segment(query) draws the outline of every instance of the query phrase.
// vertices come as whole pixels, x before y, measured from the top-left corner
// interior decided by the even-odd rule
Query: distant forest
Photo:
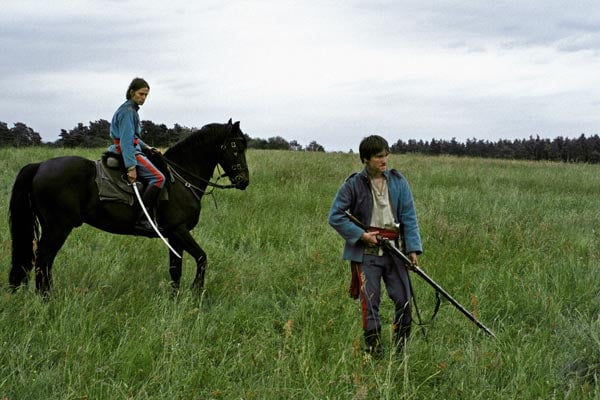
[[[80,123],[71,130],[62,129],[57,140],[53,142],[42,142],[41,135],[25,124],[20,122],[14,124],[10,129],[7,124],[0,121],[0,147],[44,146],[53,147],[87,147],[91,148],[108,146],[110,142],[109,132],[110,122],[102,119],[97,121],[91,122],[87,125]],[[142,137],[145,143],[154,147],[165,148],[170,146],[194,132],[198,128],[188,128],[176,124],[170,129],[164,124],[156,124],[150,121],[142,121]],[[304,151],[325,151],[324,147],[314,141],[304,147],[294,140],[290,142],[279,136],[267,139],[253,138],[246,135],[249,148],[260,149]]]
[[[399,140],[391,145],[391,152],[395,154],[418,153],[429,155],[447,155],[525,160],[600,163],[600,138],[597,134],[589,137],[582,133],[578,138],[557,137],[551,140],[531,136],[527,139],[501,140],[496,141],[469,139],[464,143],[457,141],[454,137],[451,141],[433,139],[429,141],[411,139],[407,141]],[[54,142],[43,143],[40,134],[19,121],[10,129],[6,123],[0,121],[0,147],[44,146],[53,147],[103,147],[109,145],[109,121],[99,120],[85,125],[81,122],[71,130],[61,130],[59,139]],[[150,121],[142,121],[142,135],[145,142],[152,146],[166,148],[195,131],[197,128],[188,128],[175,124],[171,129],[163,124],[156,124]],[[279,136],[264,139],[247,137],[249,148],[259,149],[299,151],[325,151],[324,147],[314,141],[305,146],[300,145],[296,140],[288,141]]]

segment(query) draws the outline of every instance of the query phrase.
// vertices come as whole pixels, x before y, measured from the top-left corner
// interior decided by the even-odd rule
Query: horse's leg
[[[22,284],[27,284],[29,279],[29,273],[32,269],[35,256],[33,245],[39,227],[35,210],[32,206],[31,199],[31,187],[33,179],[38,170],[40,164],[29,164],[21,169],[15,181],[12,191],[9,206],[9,223],[12,241],[12,265],[9,274],[9,289],[14,292]]]
[[[12,266],[9,272],[9,290],[14,293],[22,285],[28,285],[28,273],[30,270],[25,267],[21,266]]]
[[[198,244],[187,229],[183,226],[175,231],[169,237],[171,242],[175,243],[189,253],[194,259],[197,265],[196,275],[191,287],[192,291],[200,294],[204,286],[205,272],[207,264],[207,256],[203,249]]]
[[[35,267],[36,285],[38,292],[45,296],[49,294],[52,284],[52,267],[55,257],[73,228],[67,227],[61,227],[61,229],[48,227],[47,226],[42,229],[42,237],[37,246]]]
[[[204,287],[205,275],[207,264],[207,257],[205,252],[201,248],[202,254],[196,258],[197,269],[195,278],[191,286],[192,291],[199,294],[201,293]]]
[[[175,297],[178,295],[180,286],[180,281],[182,274],[182,267],[183,259],[178,257],[173,253],[169,250],[169,260],[170,264],[169,271],[171,278],[171,285],[172,291],[170,296]],[[177,253],[183,257],[183,249],[181,245],[170,239],[170,244]]]

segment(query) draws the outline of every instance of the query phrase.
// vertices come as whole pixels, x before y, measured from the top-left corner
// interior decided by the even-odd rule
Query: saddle
[[[107,201],[123,203],[132,206],[136,201],[134,192],[126,177],[126,171],[122,155],[110,152],[104,152],[100,160],[96,160],[96,182],[98,189],[100,201]],[[166,166],[163,168],[164,161],[158,159],[150,154],[146,154],[157,167],[162,170],[167,180],[167,185],[161,192],[159,196],[159,200],[168,200],[168,186],[169,182],[172,178],[169,172],[165,173]],[[142,182],[145,186],[146,182]]]
[[[132,206],[135,201],[135,194],[132,187],[125,178],[125,169],[123,164],[122,157],[118,154],[107,152],[103,154],[101,159],[96,161],[96,176],[95,180],[97,185],[100,201],[109,201],[123,203]]]

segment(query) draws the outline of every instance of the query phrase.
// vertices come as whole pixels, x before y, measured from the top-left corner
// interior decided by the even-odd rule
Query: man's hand
[[[379,243],[379,239],[378,237],[379,231],[367,231],[369,232],[364,232],[361,237],[361,239],[366,246],[370,247],[374,247],[378,245]]]
[[[132,168],[127,170],[127,176],[129,183],[133,183],[136,181],[137,177],[137,172],[135,167]]]
[[[408,254],[408,257],[412,263],[413,264],[407,267],[412,270],[413,269],[412,266],[414,265],[418,265],[418,256],[416,252],[412,252]]]

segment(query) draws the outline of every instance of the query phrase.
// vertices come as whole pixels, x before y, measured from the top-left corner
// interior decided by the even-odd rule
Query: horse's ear
[[[241,129],[240,128],[240,121],[236,121],[233,125],[233,128],[237,130]]]
[[[232,123],[232,119],[230,118],[228,122],[229,125],[233,124]]]

